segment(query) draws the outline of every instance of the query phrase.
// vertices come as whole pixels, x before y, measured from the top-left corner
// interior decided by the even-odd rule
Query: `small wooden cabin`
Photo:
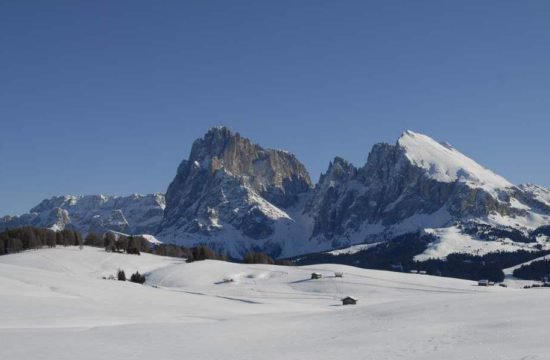
[[[355,298],[350,296],[344,297],[346,298],[341,299],[342,303],[342,305],[356,305],[356,304],[358,300]]]
[[[489,286],[489,280],[483,279],[484,280],[479,280],[478,282],[478,286]]]
[[[320,273],[315,272],[311,274],[311,279],[320,279],[322,278],[322,274]]]

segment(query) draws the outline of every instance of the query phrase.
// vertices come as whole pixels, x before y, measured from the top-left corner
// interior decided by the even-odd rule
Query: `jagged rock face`
[[[158,229],[163,216],[164,202],[164,194],[152,194],[150,195],[133,195],[125,197],[99,195],[83,196],[60,196],[45,200],[32,209],[30,213],[17,217],[5,217],[0,220],[0,226],[5,227],[32,226],[50,228],[57,230],[68,228],[77,230],[85,234],[92,231],[102,233],[109,230],[118,231],[134,234],[147,233],[155,233]]]
[[[338,158],[330,164],[327,173],[322,175],[312,200],[305,210],[315,218],[315,224],[312,236],[332,240],[334,246],[340,246],[359,232],[365,224],[380,225],[375,233],[383,232],[385,228],[398,223],[416,214],[436,212],[447,202],[456,185],[438,182],[425,177],[422,170],[415,167],[403,156],[402,150],[396,146],[385,144],[377,144],[373,148],[364,167],[358,169]],[[346,177],[338,175],[345,168]]]
[[[430,227],[442,227],[457,221],[476,219],[484,221],[500,217],[516,218],[529,217],[532,211],[528,206],[535,207],[543,213],[537,226],[546,219],[550,212],[544,201],[547,194],[543,188],[517,188],[502,178],[462,155],[448,144],[440,144],[423,135],[405,132],[396,145],[378,144],[373,147],[364,166],[359,169],[339,158],[330,163],[328,171],[322,175],[311,200],[304,211],[314,218],[312,237],[331,242],[333,248],[371,239],[390,238],[403,231],[415,231]]]
[[[203,168],[207,168],[211,174],[221,169],[240,180],[264,198],[276,206],[285,207],[293,205],[297,200],[297,195],[309,190],[312,186],[310,178],[304,166],[290,153],[279,150],[264,149],[258,145],[252,143],[249,139],[241,137],[239,133],[234,134],[228,129],[224,127],[218,127],[210,130],[202,139],[198,139],[193,145],[190,156],[188,161],[183,163],[180,167],[188,167],[198,164]],[[183,173],[185,177],[185,169],[181,169]]]
[[[232,132],[222,127],[212,129],[201,139],[194,142],[189,159],[182,162],[179,167],[175,178],[168,188],[166,195],[167,205],[159,236],[164,239],[170,239],[188,244],[183,238],[190,234],[196,234],[204,237],[194,237],[194,242],[202,241],[223,232],[235,239],[261,240],[269,238],[274,232],[275,222],[291,220],[284,210],[295,205],[301,195],[310,191],[312,187],[311,181],[305,167],[292,155],[286,152],[277,150],[267,150]],[[243,247],[243,251],[255,245],[253,241]]]
[[[489,231],[484,228],[489,225],[491,234],[531,233],[541,226],[546,230],[536,233],[539,245],[550,246],[546,225],[550,225],[550,189],[533,185],[516,186],[467,157],[446,143],[439,143],[426,136],[406,131],[394,145],[381,143],[374,145],[364,166],[358,168],[341,158],[335,158],[314,189],[304,166],[292,155],[285,151],[265,149],[223,127],[210,129],[204,137],[194,142],[188,159],[181,162],[176,175],[166,192],[166,209],[163,195],[120,197],[92,196],[79,197],[67,196],[45,200],[25,215],[0,219],[0,226],[9,227],[28,225],[58,229],[71,227],[83,232],[112,230],[129,233],[152,233],[163,241],[189,246],[204,244],[235,257],[240,257],[250,250],[267,252],[274,256],[291,256],[328,250],[365,242],[388,240],[405,233],[421,230],[443,239],[448,237],[454,247],[458,236],[474,241]],[[469,227],[483,230],[469,233]]]

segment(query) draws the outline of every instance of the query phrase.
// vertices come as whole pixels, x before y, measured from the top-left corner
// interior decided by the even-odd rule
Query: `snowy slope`
[[[430,177],[441,182],[448,182],[461,181],[473,187],[480,188],[493,193],[504,188],[512,187],[513,185],[505,179],[482,166],[470,158],[464,155],[447,143],[440,143],[425,135],[406,130],[398,141],[398,145],[404,149],[406,157],[414,164],[426,170]]]
[[[179,260],[148,255],[138,256],[106,253],[99,249],[56,248],[0,257],[0,338],[0,358],[4,360],[40,359],[51,360],[108,358],[113,359],[248,359],[341,359],[349,357],[363,359],[548,359],[547,325],[550,320],[547,289],[529,290],[478,287],[470,281],[360,269],[336,265],[319,265],[308,267],[284,267],[260,265],[244,265],[212,261],[187,264]],[[147,271],[149,286],[99,279],[119,269]],[[344,294],[359,298],[359,305],[342,307],[339,300]],[[311,271],[322,272],[324,279],[308,280]],[[333,278],[334,271],[344,271],[344,278]],[[220,282],[225,278],[234,279],[231,283]]]
[[[489,253],[502,251],[503,252],[514,252],[519,250],[532,251],[537,251],[550,248],[550,243],[541,244],[536,242],[532,243],[527,243],[515,242],[507,238],[503,238],[495,241],[489,241],[478,239],[474,236],[465,233],[455,226],[451,227],[432,229],[426,229],[425,232],[436,237],[435,241],[429,245],[425,251],[414,258],[417,261],[424,261],[431,258],[438,259],[445,259],[449,254],[458,253],[465,253],[482,256]]]
[[[533,198],[549,207],[550,207],[550,189],[546,188],[542,186],[531,184],[523,184],[519,186],[521,190],[531,195]]]

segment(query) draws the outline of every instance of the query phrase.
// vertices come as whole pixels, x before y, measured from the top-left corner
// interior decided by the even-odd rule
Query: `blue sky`
[[[282,148],[294,152],[316,179],[336,154],[362,166],[375,142],[394,142],[406,128],[449,142],[479,162],[516,183],[529,182],[550,186],[549,146],[550,120],[550,2],[546,1],[208,1],[0,1],[0,215],[26,212],[43,198],[61,194],[123,194],[165,191],[180,161],[188,156],[192,141],[213,126],[223,124],[267,147]]]

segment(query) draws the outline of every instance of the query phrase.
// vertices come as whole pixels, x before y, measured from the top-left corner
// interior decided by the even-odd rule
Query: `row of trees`
[[[243,263],[252,264],[265,264],[287,266],[293,266],[295,265],[292,261],[288,260],[284,260],[274,259],[266,253],[262,252],[248,252],[243,259]]]
[[[90,232],[83,238],[79,232],[67,229],[57,232],[49,229],[30,227],[13,228],[0,233],[0,255],[20,252],[24,250],[46,247],[83,245],[104,248],[109,252],[118,252],[138,255],[142,252],[163,256],[185,258],[189,262],[210,259],[228,261],[227,256],[217,253],[204,244],[191,248],[169,244],[152,244],[142,236],[116,234],[112,232],[101,234]],[[265,253],[257,252],[249,252],[243,259],[243,263],[276,264],[287,265],[292,263],[276,261]]]
[[[20,227],[22,228],[8,229],[1,233],[0,234],[0,255],[15,253],[25,250],[36,249],[44,247],[66,246],[83,245],[83,240],[80,233],[72,230],[66,229],[58,232],[48,229],[29,227]]]
[[[481,256],[469,254],[465,254],[457,253],[448,255],[446,259],[432,259],[425,261],[415,263],[415,268],[419,270],[424,270],[431,274],[436,274],[449,277],[455,277],[475,280],[486,279],[497,282],[503,281],[504,275],[502,270],[528,261],[546,255],[550,251],[530,251],[520,250],[515,252],[495,252],[486,254]],[[548,275],[547,271],[544,275]],[[538,280],[542,276],[538,276]]]
[[[531,263],[526,265],[522,265],[522,266],[514,270],[513,275],[516,277],[527,280],[531,280],[542,281],[545,277],[550,276],[550,260],[543,260],[535,261]]]
[[[140,274],[137,270],[134,274],[132,274],[129,280],[132,282],[141,284],[145,283],[146,279],[144,275]],[[119,269],[117,273],[117,280],[122,281],[126,281],[127,279],[126,275],[124,270]]]
[[[147,239],[142,236],[128,236],[121,234],[117,234],[110,232],[100,235],[91,231],[86,237],[84,241],[84,245],[96,247],[104,247],[107,252],[118,252],[138,255],[142,252],[149,253],[161,256],[184,258],[189,262],[210,259],[227,261],[227,256],[218,254],[208,247],[204,245],[200,245],[195,247],[190,248],[171,244],[151,244]]]
[[[260,252],[249,252],[244,256],[243,261],[243,263],[252,264],[275,264],[275,262],[272,257],[264,253]]]
[[[549,254],[548,250],[532,251],[500,252],[490,253],[482,256],[469,254],[456,253],[448,255],[445,259],[431,259],[420,262],[414,260],[415,255],[424,252],[428,244],[434,240],[431,236],[416,233],[402,235],[393,240],[370,249],[351,254],[333,255],[329,253],[320,253],[301,256],[293,260],[299,265],[308,265],[320,263],[335,263],[367,268],[386,270],[397,270],[408,272],[412,270],[426,271],[428,274],[474,280],[486,279],[496,282],[503,281],[504,277],[503,269]],[[534,263],[530,266],[516,270],[517,276],[522,278],[538,280],[542,277],[550,274],[550,261],[546,264],[540,263]]]

